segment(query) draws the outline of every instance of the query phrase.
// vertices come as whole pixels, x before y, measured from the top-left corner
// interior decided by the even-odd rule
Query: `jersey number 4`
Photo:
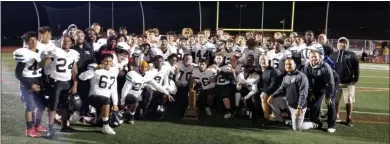
[[[57,59],[56,71],[61,73],[65,73],[66,72],[66,68],[63,67],[66,67],[67,63],[67,60],[63,58],[58,58],[60,59]],[[72,62],[72,63],[68,65],[68,69],[72,69],[74,64],[74,62]]]
[[[35,61],[34,62],[29,68],[28,66],[28,70],[33,71],[32,74],[33,75],[34,75],[38,74],[37,70],[38,72],[38,63],[39,62]]]
[[[99,84],[99,88],[105,89],[106,87],[107,89],[107,85],[108,81],[107,83],[108,77],[103,75],[103,76],[100,77]],[[111,89],[112,86],[115,82],[115,76],[114,78],[113,76],[109,78],[113,81],[108,88],[109,89]]]

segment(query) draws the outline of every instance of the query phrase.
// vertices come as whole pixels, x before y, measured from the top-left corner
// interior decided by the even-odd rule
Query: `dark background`
[[[330,2],[328,29],[328,34],[330,38],[337,38],[341,36],[345,36],[352,39],[379,39],[386,40],[390,39],[390,2]],[[143,4],[145,16],[145,25],[146,29],[155,27],[160,29],[160,34],[172,30],[180,33],[182,28],[187,27],[193,28],[196,33],[199,29],[199,2],[154,2],[146,1],[141,4]],[[59,35],[68,25],[73,23],[83,29],[89,27],[88,16],[88,2],[46,2],[35,2],[39,13],[41,26],[47,25],[52,27],[55,35]],[[28,30],[37,30],[37,16],[33,2],[1,2],[1,25],[2,45],[9,45],[14,43],[10,41],[16,39]],[[246,8],[242,9],[242,28],[261,28],[262,2],[220,2],[220,11],[219,28],[239,28],[239,9],[234,6],[237,4],[246,4]],[[326,11],[327,2],[296,2],[294,31],[299,32],[303,32],[307,30],[313,30],[317,34],[324,32]],[[140,4],[139,2],[119,2],[114,2],[114,27],[117,31],[120,26],[127,26],[129,33],[142,33],[142,18]],[[291,12],[292,2],[265,2],[264,23],[264,28],[282,29],[281,20],[286,19],[285,29],[290,29],[291,21]],[[111,27],[111,2],[91,2],[91,23],[96,22],[102,24],[104,30]],[[202,29],[209,28],[215,31],[216,23],[216,8],[217,2],[201,2],[202,12]]]

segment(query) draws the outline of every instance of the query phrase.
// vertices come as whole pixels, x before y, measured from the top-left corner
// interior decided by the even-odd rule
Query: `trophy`
[[[195,83],[193,79],[190,82],[190,89],[188,95],[189,99],[188,97],[188,106],[183,118],[183,119],[190,120],[198,120],[198,109],[196,105],[197,94],[194,90]]]

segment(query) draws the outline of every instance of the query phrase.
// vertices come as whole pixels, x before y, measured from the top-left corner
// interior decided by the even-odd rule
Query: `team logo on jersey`
[[[90,55],[90,52],[89,51],[85,51],[84,50],[85,54]]]

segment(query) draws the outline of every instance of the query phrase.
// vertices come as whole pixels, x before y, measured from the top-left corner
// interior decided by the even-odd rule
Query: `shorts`
[[[235,93],[235,85],[231,84],[226,84],[228,85],[216,85],[214,91],[216,97],[219,98],[231,98]]]
[[[341,98],[341,95],[344,99],[345,104],[347,104],[354,103],[355,101],[355,85],[349,84],[342,84],[336,95],[336,101],[339,102]]]
[[[37,108],[41,110],[44,110],[45,106],[45,99],[43,91],[37,92],[30,92],[28,87],[23,85],[20,85],[20,98],[25,107],[25,108],[27,112],[31,112],[35,110]],[[34,83],[35,83],[39,84],[40,82],[39,78],[32,78],[28,80],[30,80]]]
[[[97,109],[99,109],[104,105],[110,105],[111,101],[111,99],[107,97],[103,96],[95,95],[91,95],[91,97],[90,95],[88,99],[90,102],[91,106],[92,106]]]

